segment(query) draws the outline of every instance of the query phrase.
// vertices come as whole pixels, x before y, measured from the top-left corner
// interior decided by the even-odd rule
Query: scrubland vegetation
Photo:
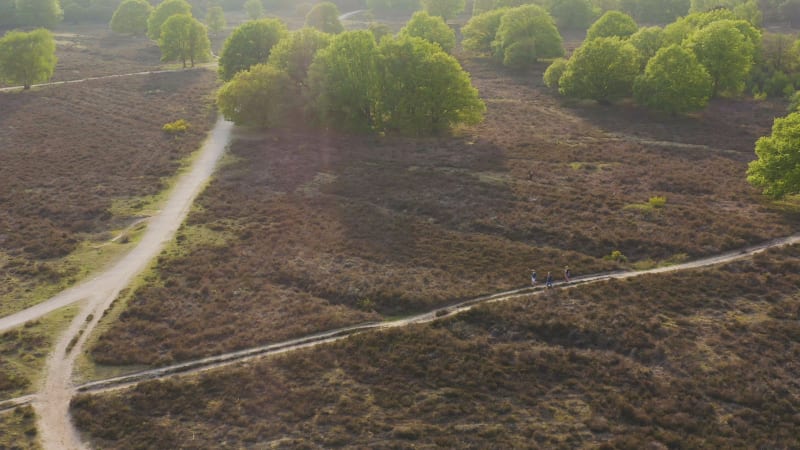
[[[8,412],[0,413],[0,430],[4,431],[0,435],[0,448],[4,449],[37,450],[41,448],[37,440],[38,433],[35,424],[35,413],[32,407],[29,406],[17,407],[13,412]]]
[[[800,303],[797,298],[800,249],[796,246],[714,269],[607,282],[551,292],[503,304],[487,305],[436,323],[407,329],[356,336],[345,341],[187,379],[145,383],[125,392],[78,396],[73,402],[74,420],[104,448],[187,442],[193,437],[196,447],[280,445],[291,447],[342,446],[398,447],[434,445],[448,447],[564,447],[645,448],[649,447],[790,448],[798,445],[796,364],[800,353]]]

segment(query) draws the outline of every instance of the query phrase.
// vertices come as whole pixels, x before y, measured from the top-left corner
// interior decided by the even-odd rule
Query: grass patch
[[[35,425],[36,419],[34,409],[30,406],[21,406],[10,412],[0,413],[0,448],[5,449],[34,450],[40,450],[41,446],[38,441],[38,432]]]
[[[55,311],[40,319],[27,323],[20,327],[6,332],[0,335],[0,400],[12,398],[33,392],[37,388],[43,368],[52,346],[62,331],[68,327],[78,310],[78,306],[70,306]]]

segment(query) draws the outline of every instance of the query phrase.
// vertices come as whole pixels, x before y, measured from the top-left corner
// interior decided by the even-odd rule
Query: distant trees
[[[193,68],[196,62],[202,62],[207,61],[211,58],[210,45],[205,25],[189,15],[179,14],[170,17],[163,23],[159,41],[159,46],[162,52],[162,61],[180,60],[184,68],[187,67],[187,60]]]
[[[300,106],[298,88],[286,72],[270,65],[262,64],[257,64],[244,71],[236,73],[232,80],[224,85],[219,91],[217,97],[217,103],[223,115],[238,124],[266,128],[278,127],[287,124],[293,117],[292,113]]]
[[[675,114],[701,109],[706,106],[712,93],[712,80],[706,69],[698,61],[693,52],[675,44],[659,50],[647,64],[644,74],[637,77],[634,86],[634,97],[639,104],[653,109]]]
[[[626,38],[632,35],[638,30],[638,26],[634,20],[629,16],[619,11],[608,11],[590,26],[587,32],[586,41],[602,37],[615,37]]]
[[[153,40],[158,41],[161,34],[161,27],[168,18],[174,15],[179,14],[191,15],[191,5],[184,0],[165,0],[155,8],[149,15],[147,23],[147,36]]]
[[[557,25],[560,30],[585,30],[591,23],[594,16],[594,8],[590,0],[552,0],[549,12],[555,20]]]
[[[501,8],[492,10],[474,16],[462,27],[461,31],[464,37],[462,44],[465,49],[475,52],[482,53],[492,53],[492,43],[494,40],[502,18],[508,10],[508,8]]]
[[[753,62],[755,47],[738,29],[735,21],[723,20],[714,22],[692,34],[688,39],[686,44],[694,53],[701,64],[706,68],[712,79],[712,96],[722,93],[737,94],[743,91],[746,76],[749,72]]]
[[[236,28],[225,42],[218,62],[219,66],[218,71],[223,80],[230,80],[237,72],[248,69],[250,66],[261,63],[265,63],[270,55],[272,48],[288,33],[285,24],[277,19],[262,19],[248,22]]]
[[[334,34],[344,32],[344,28],[338,18],[340,14],[337,6],[331,2],[326,1],[317,4],[310,10],[305,19],[305,26],[315,28],[323,32]]]
[[[243,5],[243,9],[244,9],[247,15],[250,20],[257,20],[264,16],[264,8],[261,0],[246,0]]]
[[[455,33],[444,21],[440,16],[432,16],[423,11],[418,11],[413,14],[411,18],[407,23],[400,31],[400,36],[418,37],[439,45],[445,52],[451,52],[456,42]]]
[[[525,5],[507,10],[502,16],[492,45],[495,57],[508,67],[517,68],[524,68],[536,62],[538,58],[551,58],[564,55],[561,37],[551,16],[542,8],[536,5]]]
[[[23,85],[26,91],[34,84],[48,81],[52,76],[57,60],[55,53],[55,43],[52,33],[45,29],[40,28],[30,32],[10,31],[0,39],[0,78],[8,83],[16,85]]]
[[[208,9],[205,19],[205,21],[209,31],[214,35],[216,35],[222,31],[225,27],[227,23],[224,14],[223,8],[220,6],[213,6]]]
[[[663,45],[663,29],[656,26],[651,27],[642,27],[637,32],[630,36],[629,41],[637,50],[639,54],[640,64],[643,69],[649,61]]]
[[[800,194],[800,112],[793,112],[783,118],[775,119],[770,136],[761,137],[756,143],[755,150],[758,159],[750,163],[747,172],[747,178],[750,183],[763,189],[763,193],[774,198],[780,198],[790,195]]]
[[[690,0],[622,0],[620,5],[622,10],[627,13],[640,22],[664,24],[671,22],[680,17],[687,15],[690,7]]]
[[[441,16],[445,21],[455,16],[463,11],[465,7],[465,0],[419,0],[425,12],[433,16]]]
[[[562,94],[573,97],[596,100],[605,103],[631,95],[634,80],[639,72],[639,65],[637,52],[633,45],[616,37],[601,37],[586,41],[577,49],[569,60],[565,71],[559,81],[559,89]]]
[[[124,0],[115,11],[112,17],[110,24],[111,29],[116,33],[122,34],[141,35],[147,33],[147,21],[149,16],[153,9],[148,0]]]
[[[409,13],[415,11],[420,8],[420,0],[366,0],[366,6],[373,11],[384,13]]]
[[[52,28],[62,21],[63,17],[63,11],[58,0],[15,0],[15,17],[16,23],[24,26]]]
[[[271,50],[267,64],[285,72],[298,85],[306,85],[308,70],[317,52],[330,44],[332,36],[313,28],[306,28],[291,32],[287,37],[282,38]]]

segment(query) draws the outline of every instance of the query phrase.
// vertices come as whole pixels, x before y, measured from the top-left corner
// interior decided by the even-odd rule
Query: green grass
[[[0,399],[8,399],[27,394],[33,392],[39,384],[43,369],[47,358],[55,341],[63,330],[67,328],[78,311],[78,307],[73,305],[58,310],[43,317],[0,335]]]
[[[0,413],[0,449],[36,450],[41,449],[37,436],[37,431],[35,425],[35,414],[32,407],[28,406],[21,406],[10,412]]]

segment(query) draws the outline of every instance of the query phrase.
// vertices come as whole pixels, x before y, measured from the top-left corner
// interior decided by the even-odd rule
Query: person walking
[[[565,266],[564,273],[564,278],[566,283],[569,283],[570,281],[571,275],[571,271],[569,267],[570,266]]]
[[[531,272],[531,280],[532,286],[535,286],[537,282],[537,276],[536,271],[532,269]]]
[[[551,272],[548,272],[546,278],[546,287],[548,288],[552,288],[553,286],[553,278]]]

